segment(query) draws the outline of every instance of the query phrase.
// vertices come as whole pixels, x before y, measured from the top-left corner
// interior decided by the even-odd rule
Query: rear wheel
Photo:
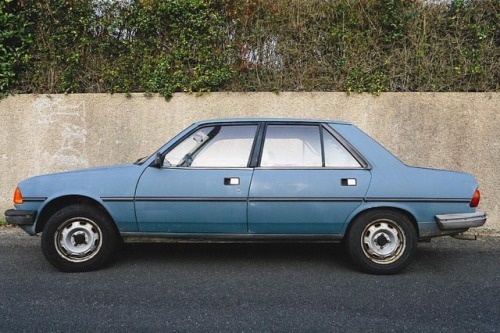
[[[44,229],[42,236],[42,249],[45,256],[52,265],[62,271],[71,272],[77,272],[94,270],[100,268],[109,260],[116,248],[119,242],[119,237],[112,222],[106,214],[97,208],[86,205],[71,205],[61,209],[52,216],[48,221]]]
[[[416,251],[417,243],[417,237],[415,229],[408,217],[396,211],[383,210],[369,212],[361,216],[354,221],[348,235],[346,244],[351,257],[354,261],[363,271],[374,274],[394,274],[399,272],[407,267]]]

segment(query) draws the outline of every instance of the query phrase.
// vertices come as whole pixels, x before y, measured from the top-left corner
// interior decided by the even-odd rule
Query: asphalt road
[[[126,245],[113,265],[99,271],[87,273],[59,273],[45,261],[40,248],[40,238],[29,236],[16,228],[0,228],[0,332],[221,332],[289,332],[500,332],[500,238],[485,237],[475,241],[462,241],[449,238],[436,239],[431,243],[421,243],[415,260],[404,273],[394,276],[374,276],[361,273],[354,269],[341,247],[324,244],[144,244]]]

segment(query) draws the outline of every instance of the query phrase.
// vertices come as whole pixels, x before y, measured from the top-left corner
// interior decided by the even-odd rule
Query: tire
[[[399,273],[408,266],[417,249],[417,236],[415,228],[407,216],[395,211],[385,210],[372,211],[362,215],[353,222],[348,234],[346,243],[348,251],[352,259],[362,271],[372,274],[386,275]]]
[[[97,207],[75,204],[63,208],[50,217],[43,231],[42,235],[41,244],[43,253],[46,258],[53,266],[62,271],[69,272],[81,272],[95,270],[102,267],[111,258],[119,243],[120,238],[113,223],[107,215]]]

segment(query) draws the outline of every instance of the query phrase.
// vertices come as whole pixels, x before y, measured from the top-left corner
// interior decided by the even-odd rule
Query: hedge
[[[380,93],[387,91],[452,91],[456,92],[499,91],[499,44],[500,0],[454,0],[450,1],[392,0],[244,0],[116,0],[4,0],[0,7],[0,93],[67,93],[134,92],[159,93],[168,98],[175,92],[236,91],[336,91]]]

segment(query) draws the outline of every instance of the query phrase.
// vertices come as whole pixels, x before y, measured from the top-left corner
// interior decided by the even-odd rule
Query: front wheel
[[[398,273],[407,267],[416,251],[417,243],[417,237],[415,229],[408,217],[398,212],[394,211],[374,211],[366,213],[355,220],[347,236],[347,240],[346,244],[349,252],[353,260],[363,271],[373,274],[393,274]]]
[[[48,261],[55,267],[62,271],[71,272],[78,272],[94,270],[100,268],[109,260],[117,246],[119,237],[111,221],[107,215],[98,208],[84,205],[71,205],[61,209],[52,216],[48,221],[44,229],[42,236],[42,251]]]

